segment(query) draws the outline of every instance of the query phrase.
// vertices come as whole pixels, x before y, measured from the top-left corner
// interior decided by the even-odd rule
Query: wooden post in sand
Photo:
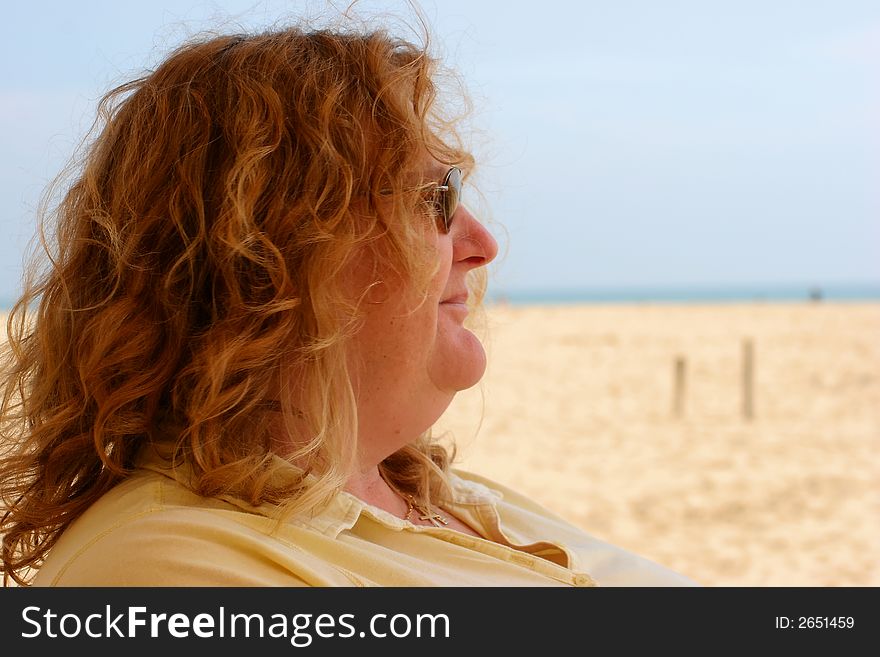
[[[754,353],[753,342],[750,338],[743,341],[742,383],[742,412],[744,420],[752,420],[754,417]]]
[[[674,363],[673,374],[673,413],[675,417],[679,418],[683,416],[684,410],[686,375],[686,362],[684,356],[676,356]]]

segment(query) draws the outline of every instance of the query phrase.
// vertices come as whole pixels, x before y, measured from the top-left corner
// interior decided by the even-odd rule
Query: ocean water
[[[642,303],[694,303],[785,302],[823,301],[834,302],[880,302],[880,283],[858,283],[854,284],[811,285],[783,285],[656,287],[539,289],[502,290],[490,285],[487,296],[488,303],[506,303],[512,305],[558,305],[591,303],[600,304],[617,303],[621,304]],[[0,311],[8,310],[14,301],[11,297],[0,297]]]
[[[509,291],[489,289],[487,299],[491,303],[507,303],[513,305],[555,305],[593,303],[599,304],[616,303],[624,304],[639,303],[712,303],[829,301],[833,302],[880,301],[880,283],[862,283],[864,284],[796,285],[707,286],[602,288],[528,290],[513,290]]]

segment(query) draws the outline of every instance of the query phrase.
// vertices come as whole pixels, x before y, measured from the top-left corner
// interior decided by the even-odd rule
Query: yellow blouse
[[[588,535],[520,494],[476,475],[457,471],[451,477],[456,500],[443,508],[491,540],[477,538],[448,528],[415,525],[341,491],[326,509],[311,517],[297,516],[278,526],[270,504],[255,507],[234,498],[204,498],[190,491],[156,455],[145,458],[135,474],[102,497],[64,532],[37,573],[35,586],[628,586],[686,586],[695,584],[681,575]]]

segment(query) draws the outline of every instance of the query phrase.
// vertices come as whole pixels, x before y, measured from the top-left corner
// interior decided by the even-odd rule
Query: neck
[[[406,512],[407,504],[399,494],[393,490],[381,475],[377,466],[373,466],[366,470],[356,473],[349,478],[345,486],[345,490],[367,503],[383,509],[396,516],[401,516]]]
[[[390,489],[385,481],[379,472],[378,466],[372,466],[365,470],[356,472],[350,476],[345,486],[346,491],[362,499],[373,496],[385,489]]]

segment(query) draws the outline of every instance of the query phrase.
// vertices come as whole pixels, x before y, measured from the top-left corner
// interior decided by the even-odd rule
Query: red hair
[[[345,365],[345,341],[357,327],[358,302],[345,292],[341,273],[358,250],[369,249],[417,285],[430,277],[417,218],[426,215],[423,193],[413,179],[427,156],[468,169],[473,161],[436,105],[435,62],[424,49],[381,32],[354,34],[292,28],[251,36],[221,36],[189,43],[171,54],[154,72],[112,90],[100,103],[101,126],[80,171],[53,215],[55,238],[48,265],[27,287],[10,315],[3,382],[0,493],[6,509],[2,519],[4,575],[24,585],[63,531],[95,501],[131,473],[143,444],[172,440],[176,458],[191,468],[193,489],[204,495],[234,494],[253,503],[283,502],[290,512],[323,502],[343,484],[355,449],[356,411]],[[439,493],[448,463],[447,453],[425,436],[388,459],[382,469],[398,485],[428,498]],[[305,428],[299,453],[318,482],[273,483],[269,426],[280,414],[285,424]],[[295,388],[303,393],[295,410],[280,392]]]

